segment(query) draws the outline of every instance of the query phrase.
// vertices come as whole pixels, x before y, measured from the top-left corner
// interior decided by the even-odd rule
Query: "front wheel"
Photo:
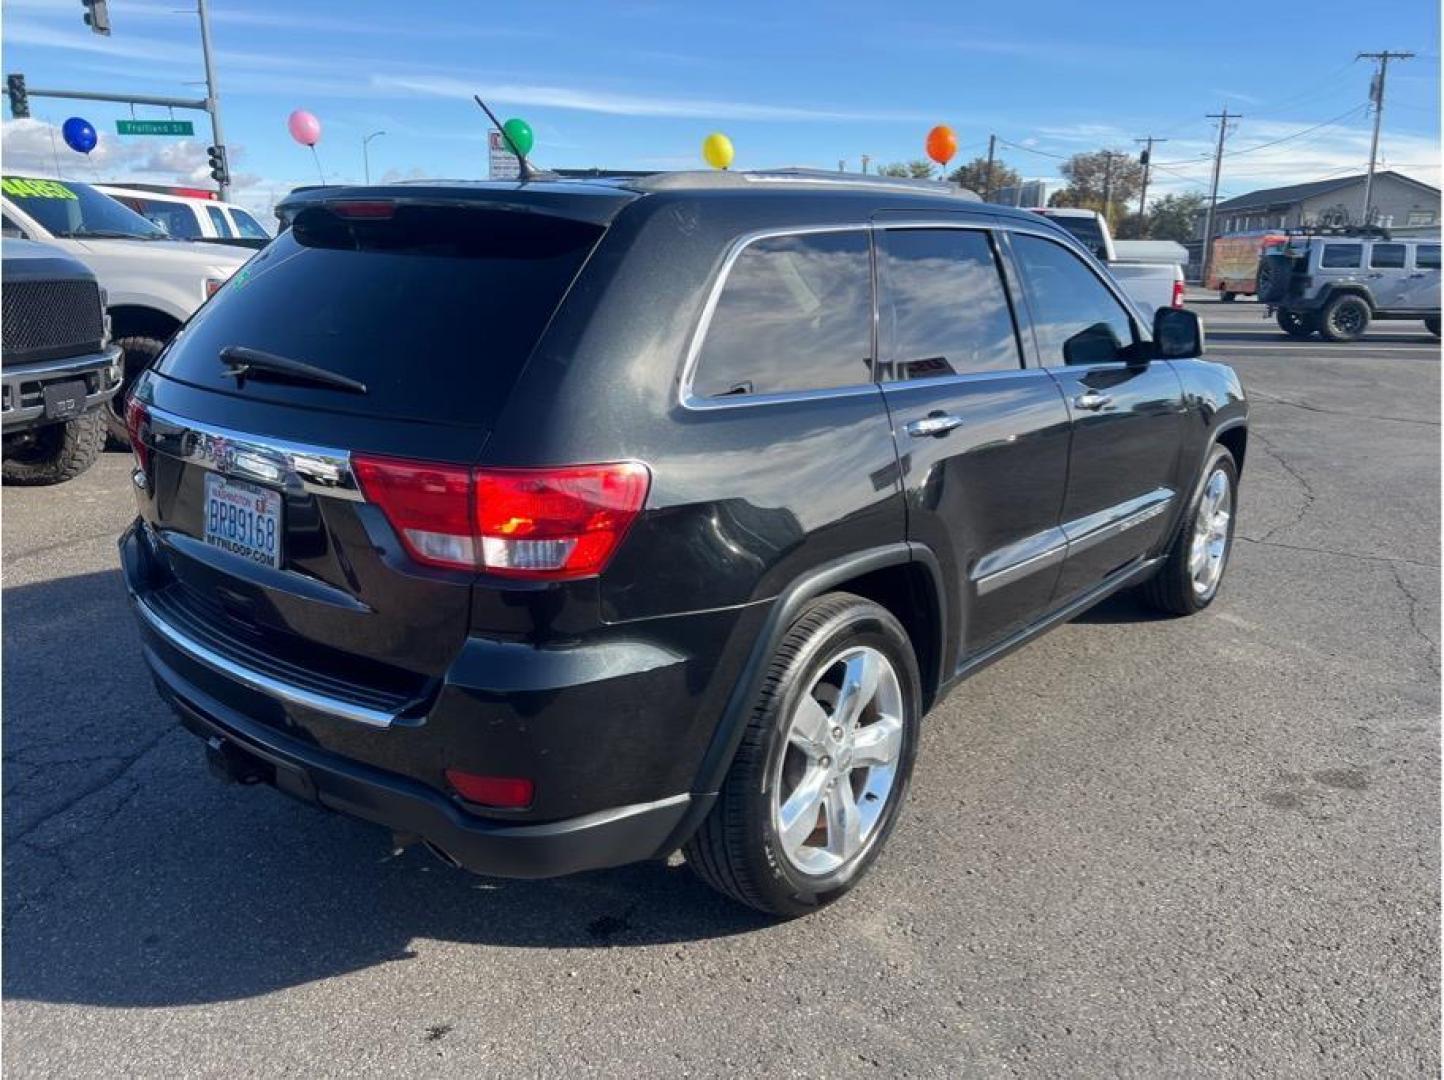
[[[1235,524],[1238,475],[1234,460],[1226,447],[1215,445],[1206,461],[1201,480],[1182,523],[1159,571],[1142,587],[1142,597],[1153,607],[1168,614],[1187,615],[1200,611],[1212,603],[1218,592],[1231,550]]]
[[[1229,291],[1220,291],[1220,301],[1226,303],[1231,303],[1235,301],[1236,297],[1236,293]]]
[[[772,915],[795,918],[841,897],[856,884],[880,852],[904,801],[914,760],[921,710],[921,691],[916,661],[907,634],[887,609],[853,594],[834,593],[812,602],[791,626],[773,657],[734,761],[710,814],[684,848],[685,858],[702,880],[732,898]]]
[[[1318,330],[1318,322],[1314,317],[1285,309],[1279,309],[1276,315],[1276,319],[1280,329],[1290,336],[1297,338],[1307,338]]]
[[[1352,342],[1361,337],[1367,329],[1372,314],[1369,305],[1361,296],[1346,294],[1334,298],[1325,305],[1320,317],[1320,332],[1325,339],[1335,342]]]
[[[33,486],[53,485],[75,478],[90,468],[100,454],[105,438],[105,426],[100,410],[95,409],[73,420],[50,424],[19,435],[6,436],[3,465],[3,479],[6,484]]]

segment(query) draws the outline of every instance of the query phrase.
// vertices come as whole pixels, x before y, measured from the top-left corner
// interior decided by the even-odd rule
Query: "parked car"
[[[1111,274],[1146,315],[1160,308],[1181,308],[1184,302],[1185,280],[1182,261],[1157,262],[1152,259],[1125,259],[1120,257],[1106,220],[1094,210],[1047,207],[1032,211],[1048,218],[1072,234],[1100,260],[1106,264]],[[1187,251],[1180,248],[1185,259]]]
[[[0,354],[4,393],[0,393],[0,415],[3,419],[3,476],[5,483],[54,484],[77,477],[92,465],[102,448],[105,437],[103,406],[120,388],[120,349],[109,344],[103,294],[91,270],[63,252],[21,239],[5,239],[0,246],[3,281],[3,349]]]
[[[244,207],[218,200],[213,194],[197,189],[195,194],[156,190],[154,186],[122,184],[98,184],[95,189],[110,196],[163,229],[170,238],[209,241],[256,249],[264,246],[272,237]]]
[[[177,328],[246,261],[251,252],[227,247],[169,240],[160,228],[91,186],[80,182],[8,175],[0,179],[0,196],[4,235],[39,241],[69,253],[93,270],[107,296],[107,310],[113,336],[123,352],[122,389],[108,404],[105,414],[109,435],[123,445],[126,437],[122,405],[136,377],[160,352]]]
[[[225,777],[266,784],[423,841],[450,862],[488,874],[541,877],[664,856],[680,848],[703,879],[743,903],[788,917],[846,893],[877,856],[905,800],[924,713],[968,675],[1119,589],[1137,585],[1160,611],[1187,615],[1213,602],[1227,562],[1247,438],[1245,394],[1230,368],[1203,360],[1198,316],[1164,306],[1148,322],[1074,237],[1036,215],[964,200],[930,183],[740,173],[679,173],[626,181],[447,184],[306,191],[285,207],[292,226],[189,322],[129,403],[139,518],[120,540],[123,570],[156,684]]]
[[[1261,230],[1220,236],[1214,239],[1208,280],[1204,282],[1204,287],[1218,292],[1221,302],[1233,302],[1237,296],[1256,295],[1258,271],[1264,256],[1287,245],[1288,238],[1285,233],[1275,230]]]
[[[1422,319],[1431,335],[1440,336],[1441,294],[1441,244],[1439,239],[1323,235],[1291,237],[1286,248],[1265,256],[1260,272],[1259,296],[1283,331],[1293,337],[1307,337],[1316,332],[1328,340],[1338,342],[1357,340],[1374,320]]]

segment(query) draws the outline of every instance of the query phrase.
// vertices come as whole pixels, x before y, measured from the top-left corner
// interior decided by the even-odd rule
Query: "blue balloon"
[[[98,137],[95,128],[85,119],[78,117],[71,117],[66,120],[62,127],[63,140],[71,149],[81,153],[88,154],[97,146]]]

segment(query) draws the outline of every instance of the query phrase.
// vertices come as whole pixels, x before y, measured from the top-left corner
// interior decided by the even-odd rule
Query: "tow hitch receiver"
[[[250,785],[274,780],[274,768],[267,763],[242,751],[231,743],[217,736],[211,736],[206,741],[206,751],[207,763],[212,773],[223,782]]]

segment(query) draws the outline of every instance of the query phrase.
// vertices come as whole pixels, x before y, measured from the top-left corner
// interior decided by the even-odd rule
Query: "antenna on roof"
[[[500,135],[504,145],[517,157],[519,168],[519,178],[523,183],[532,180],[532,171],[522,148],[515,145],[503,126],[479,95],[473,94],[474,99],[490,120]]]

